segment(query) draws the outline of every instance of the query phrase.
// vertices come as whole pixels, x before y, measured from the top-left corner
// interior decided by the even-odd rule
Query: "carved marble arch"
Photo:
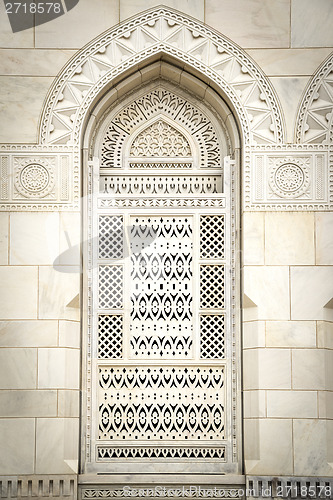
[[[100,474],[139,473],[156,474],[165,472],[195,474],[239,474],[241,470],[241,443],[239,325],[237,298],[239,294],[235,236],[237,224],[237,170],[231,155],[238,159],[239,138],[237,128],[227,105],[216,95],[214,107],[200,97],[203,85],[192,76],[190,89],[161,77],[161,63],[154,63],[148,70],[151,78],[114,101],[106,92],[87,125],[84,146],[86,159],[87,211],[86,285],[87,292],[84,379],[85,396],[82,414],[82,474]]]
[[[316,144],[332,144],[333,134],[333,54],[331,54],[321,65],[309,83],[305,91],[300,105],[296,122],[296,128],[295,133],[297,143]]]
[[[141,73],[141,69],[154,59],[175,60],[177,68],[186,69],[193,75],[201,75],[209,88],[217,90],[224,98],[233,112],[241,132],[242,142],[246,145],[283,143],[285,135],[283,117],[277,97],[269,80],[251,58],[233,42],[200,22],[186,15],[165,7],[157,7],[140,14],[99,36],[73,57],[55,81],[46,100],[40,122],[40,144],[77,145],[81,140],[87,116],[99,100],[101,94],[111,83],[115,86],[122,80],[125,73],[137,73],[136,78],[149,78],[148,74]]]

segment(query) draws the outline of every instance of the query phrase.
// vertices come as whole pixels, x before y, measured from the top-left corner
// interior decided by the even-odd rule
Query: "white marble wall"
[[[332,343],[333,339],[332,306],[328,304],[332,297],[333,270],[330,265],[332,257],[333,232],[330,228],[333,218],[331,213],[266,212],[266,213],[244,213],[244,288],[245,298],[243,339],[244,355],[243,375],[244,379],[245,457],[247,474],[256,475],[332,475],[330,443],[332,438],[333,358]]]
[[[80,320],[78,297],[79,291],[79,255],[69,255],[69,261],[63,253],[67,248],[66,237],[74,247],[79,244],[80,213],[46,213],[40,212],[7,214],[3,212],[0,217],[0,253],[1,257],[0,278],[4,285],[0,305],[0,421],[2,441],[2,451],[0,459],[1,474],[25,474],[72,473],[77,471],[79,422]],[[58,259],[62,253],[62,260],[59,266]]]
[[[242,217],[244,280],[244,326],[243,331],[244,365],[245,469],[248,474],[269,475],[332,475],[333,389],[333,290],[333,215],[325,212],[245,212]],[[79,251],[65,257],[57,257],[68,248],[68,237],[72,246],[79,243],[80,213],[2,212],[0,216],[0,281],[7,284],[0,303],[0,434],[3,438],[0,464],[1,474],[67,474],[77,470],[79,397]],[[164,0],[163,3],[208,24],[240,45],[261,67],[270,79],[280,100],[285,116],[288,142],[293,142],[297,107],[311,75],[333,49],[333,6],[331,0],[195,0]],[[37,126],[44,99],[57,73],[76,51],[98,34],[125,19],[160,3],[152,0],[81,0],[72,11],[51,23],[13,34],[1,2],[0,7],[0,101],[6,104],[0,107],[0,143],[35,143],[37,136]]]

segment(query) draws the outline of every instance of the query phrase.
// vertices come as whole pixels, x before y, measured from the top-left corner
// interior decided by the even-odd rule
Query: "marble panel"
[[[204,13],[205,4],[204,0],[164,0],[162,3],[165,6],[173,8],[179,11],[190,15],[196,19],[204,22],[205,11]],[[127,0],[120,0],[120,21],[126,20],[128,18],[153,7],[161,5],[161,3],[159,0],[131,0],[130,2]]]
[[[317,324],[317,335],[318,347],[320,348],[333,349],[333,323],[326,321],[318,321]]]
[[[50,347],[58,345],[58,322],[50,320],[31,320],[29,321],[4,321],[0,322],[0,347]]]
[[[56,213],[43,213],[34,212],[32,213],[12,213],[10,217],[10,264],[15,265],[51,265],[58,256],[59,252],[59,239],[58,235],[59,229],[59,215]]]
[[[333,265],[333,213],[315,213],[315,221],[316,227],[315,231],[316,237],[316,264],[321,265]]]
[[[76,51],[59,49],[60,50],[28,49],[23,50],[17,49],[0,49],[0,75],[25,76],[56,76],[62,68],[75,53]]]
[[[257,63],[267,76],[308,76],[312,75],[331,52],[331,48],[301,49],[273,49],[267,48],[265,49],[251,49],[246,51]]]
[[[5,3],[1,1],[0,6],[0,47],[5,48],[34,48],[34,29],[32,28],[17,32],[13,33],[5,8]]]
[[[119,13],[118,0],[81,0],[73,9],[49,23],[42,24],[36,27],[35,42],[36,48],[75,48],[79,49],[98,35],[104,31],[119,23]]]
[[[8,239],[9,229],[9,214],[5,213],[0,213],[0,265],[7,265],[8,263],[8,245],[9,237]]]
[[[38,389],[79,389],[80,358],[80,354],[79,351],[75,349],[59,348],[40,348],[38,351]]]
[[[205,22],[240,45],[245,48],[274,47],[289,47],[290,17],[290,4],[288,0],[276,0],[273,2],[264,2],[260,0],[226,0],[222,2],[218,0],[206,0],[205,5]]]
[[[53,417],[57,416],[57,391],[52,391],[46,390],[42,391],[32,390],[2,390],[0,393],[0,417]]]
[[[71,418],[58,418],[54,419],[44,418],[38,418],[36,429],[36,474],[50,474],[50,470],[54,474],[70,474],[77,473],[78,455],[79,419]]]
[[[320,391],[319,390],[318,395],[318,396],[319,418],[328,419],[329,419],[333,420],[333,392],[325,391]]]
[[[265,347],[265,322],[261,321],[252,321],[248,322],[243,322],[243,348]]]
[[[243,412],[244,418],[255,418],[266,417],[266,391],[262,390],[252,390],[248,391],[243,391]]]
[[[2,348],[0,351],[0,389],[32,389],[36,388],[37,378],[37,350],[30,348]]]
[[[248,441],[251,445],[255,440],[260,451],[256,453],[257,460],[247,458],[247,446],[245,445],[245,473],[253,475],[289,475],[293,473],[292,425],[292,420],[286,419],[259,419],[257,422],[258,429],[255,436],[248,435],[252,431],[255,425],[253,419],[250,428],[245,427],[245,444]]]
[[[37,268],[25,266],[0,266],[0,283],[6,284],[5,291],[2,295],[0,303],[0,319],[35,319],[37,316]]]
[[[244,266],[244,293],[258,306],[258,319],[288,320],[290,316],[289,291],[289,269],[285,266]]]
[[[31,418],[10,419],[2,418],[0,422],[1,450],[0,457],[0,469],[2,475],[8,475],[31,474],[34,472],[35,429],[35,419]]]
[[[265,264],[270,265],[315,264],[314,231],[314,214],[308,213],[299,213],[287,212],[281,213],[269,212],[265,214]]]
[[[317,0],[314,2],[311,0],[293,0],[291,3],[291,47],[329,47],[333,45],[333,35],[332,31],[333,17],[333,5],[331,0]]]
[[[6,123],[6,127],[1,127],[0,136],[0,142],[5,143],[35,143],[37,139],[38,125],[40,115],[45,98],[50,87],[53,82],[53,78],[47,77],[29,77],[7,76],[0,76],[0,123]]]
[[[332,439],[330,436],[333,430],[332,421],[319,420],[315,419],[295,419],[293,422],[294,444],[294,459],[295,475],[300,476],[332,476],[333,472],[331,452]]]
[[[80,394],[78,390],[58,390],[58,417],[79,417],[80,411]]]
[[[316,347],[316,322],[312,321],[266,321],[266,347]]]
[[[284,115],[286,126],[286,142],[294,143],[295,122],[300,101],[309,79],[308,77],[272,77],[270,79],[277,93]]]
[[[325,351],[321,349],[296,349],[292,351],[292,389],[311,390],[326,390],[325,375]]]
[[[42,319],[65,319],[78,321],[80,316],[80,312],[78,296],[80,289],[80,276],[78,267],[70,266],[57,266],[51,267],[45,266],[40,268],[39,275],[39,317]]]
[[[291,268],[291,319],[296,320],[326,320],[333,321],[333,310],[329,303],[333,297],[333,267],[325,266],[297,266]]]
[[[243,355],[243,370],[244,390],[267,389],[291,389],[291,355],[289,349],[274,349],[256,349],[244,350]]]
[[[60,247],[59,256],[56,262],[59,265],[80,265],[80,239],[81,217],[81,213],[67,213],[65,212],[60,214],[60,233],[59,237],[60,243]]]
[[[264,229],[265,225],[264,221],[265,213],[245,212],[243,215],[243,261],[244,265],[264,265],[264,251],[265,247],[264,234]]]
[[[302,391],[267,391],[267,417],[298,418],[315,418],[318,416],[317,401],[317,392],[313,391],[312,392]]]
[[[59,323],[59,346],[63,347],[67,347],[80,348],[80,323],[78,322],[61,320]]]

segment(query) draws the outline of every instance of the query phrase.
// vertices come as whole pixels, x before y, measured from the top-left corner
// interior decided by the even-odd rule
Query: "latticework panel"
[[[103,359],[118,359],[122,358],[123,334],[123,315],[117,314],[113,315],[98,315],[98,358]]]
[[[99,309],[119,308],[123,307],[123,265],[104,265],[99,267]]]
[[[149,367],[99,367],[99,374],[100,393],[99,398],[99,439],[106,440],[163,440],[219,440],[224,439],[224,388],[225,380],[223,367],[170,367],[153,366]]]
[[[200,357],[204,359],[219,359],[225,357],[224,336],[224,331],[225,319],[223,314],[202,314],[200,317]]]
[[[186,459],[206,459],[204,458],[217,459],[220,461],[225,461],[226,454],[224,446],[218,447],[200,447],[196,446],[190,447],[177,447],[173,446],[167,447],[142,446],[134,447],[120,447],[98,446],[97,448],[99,460],[122,459],[126,459],[130,458],[135,459]]]
[[[224,258],[224,215],[201,215],[200,218],[200,257],[204,259],[219,259]]]
[[[112,258],[110,259],[122,258],[124,254],[124,239],[123,216],[118,216],[100,215],[99,218],[98,239],[99,245],[99,258]]]
[[[200,265],[200,308],[205,309],[209,309],[224,308],[224,265]]]
[[[132,304],[130,328],[131,336],[131,356],[135,357],[158,358],[187,357],[191,355],[192,337],[192,250],[193,246],[192,237],[192,219],[187,217],[143,217],[134,219],[131,227],[130,242],[132,254],[131,261],[131,300]],[[145,244],[149,239],[150,245]]]

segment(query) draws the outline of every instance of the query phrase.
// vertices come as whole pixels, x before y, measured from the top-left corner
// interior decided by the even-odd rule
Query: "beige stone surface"
[[[4,265],[8,264],[8,243],[9,223],[9,214],[5,213],[0,213],[0,265]]]
[[[27,49],[23,50],[19,49],[0,49],[0,75],[26,76],[30,76],[34,75],[39,76],[56,76],[62,68],[75,53],[75,51],[69,50],[63,50]]]
[[[32,320],[28,321],[4,321],[0,322],[0,347],[47,347],[56,346],[58,343],[58,322],[49,320]]]
[[[304,91],[309,81],[309,77],[272,77],[270,79],[276,91],[281,105],[285,120],[286,126],[286,142],[294,143],[295,139],[294,135],[295,131],[295,123],[298,109]]]
[[[321,265],[333,265],[333,213],[315,213],[316,233],[316,264]]]
[[[327,391],[320,391],[319,390],[318,395],[319,419],[320,418],[333,419],[333,392]]]
[[[246,51],[257,63],[267,76],[308,76],[312,75],[331,52],[331,48],[301,49],[273,49],[267,48],[265,49],[251,49]]]
[[[58,263],[60,265],[80,265],[80,239],[81,217],[80,213],[67,213],[65,212],[60,214],[60,225],[59,232],[60,249]]]
[[[58,213],[50,213],[35,212],[31,213],[12,213],[10,217],[10,265],[52,265],[54,261],[59,255],[59,217]]]
[[[0,283],[7,285],[6,286],[5,293],[2,294],[0,305],[0,319],[35,319],[37,316],[37,268],[24,266],[0,266]]]
[[[317,0],[314,2],[310,0],[293,0],[291,3],[291,47],[327,47],[333,45],[333,36],[332,32],[333,16],[333,3],[329,0]]]
[[[263,213],[245,212],[243,215],[243,261],[244,265],[264,265],[264,248],[265,243],[264,238],[264,229],[265,225],[264,220],[265,216]]]
[[[163,2],[156,0],[120,0],[120,22],[139,13],[146,10],[156,6],[162,5],[173,8],[181,12],[188,14],[198,20],[204,21],[204,13],[205,4],[204,0],[163,0]]]
[[[77,296],[80,290],[79,285],[80,279],[79,268],[68,266],[58,266],[50,267],[46,266],[40,268],[39,275],[39,317],[42,319],[58,319],[79,320],[80,312]]]
[[[333,297],[333,267],[325,266],[296,266],[291,268],[291,319],[296,320],[321,320],[323,319],[333,321],[333,309],[330,307],[325,307]]]
[[[57,416],[57,391],[19,390],[2,390],[0,393],[0,417],[53,417]]]
[[[0,469],[2,475],[7,475],[32,474],[34,470],[35,431],[35,419],[31,418],[9,419],[0,419],[1,452],[0,455]]]
[[[319,390],[323,390],[327,389],[326,385],[325,366],[325,351],[321,349],[296,349],[292,351],[292,389]]]
[[[67,347],[80,348],[80,322],[68,321],[59,321],[59,346],[63,347]]]
[[[244,293],[258,306],[258,319],[288,320],[290,316],[289,293],[289,269],[285,266],[244,266]]]
[[[79,420],[72,418],[58,418],[54,419],[44,418],[38,418],[36,429],[36,474],[50,474],[50,470],[54,474],[77,473],[78,453]]]
[[[216,0],[206,0],[205,5],[205,22],[240,45],[245,48],[274,47],[289,47],[290,4],[288,0],[265,1],[259,0],[224,0],[223,2]]]
[[[274,390],[270,391],[267,391],[267,417],[298,418],[315,418],[318,416],[317,401],[317,392],[313,391],[312,392],[302,391],[281,391]]]
[[[315,264],[314,231],[314,215],[310,213],[305,213],[285,212],[283,213],[269,212],[265,214],[265,264],[271,265]]]
[[[39,119],[45,97],[53,81],[53,78],[45,77],[28,77],[6,76],[0,76],[0,123],[6,123],[6,127],[2,126],[0,132],[0,143],[35,143],[37,138],[37,131]]]
[[[289,349],[271,349],[249,349],[243,351],[243,372],[244,390],[267,389],[291,389],[291,354]]]
[[[332,432],[333,430],[332,421],[310,419],[304,420],[293,420],[294,446],[294,457],[295,475],[302,476],[332,476],[333,470],[332,463]]]
[[[325,321],[318,321],[317,324],[317,331],[318,347],[322,348],[333,349],[333,323],[332,323]]]
[[[21,348],[2,348],[0,351],[0,389],[32,389],[36,388],[37,378],[37,349]]]
[[[9,47],[26,48],[34,46],[34,29],[30,28],[19,32],[13,33],[5,7],[4,2],[0,2],[0,47],[4,48]]]
[[[79,384],[80,360],[80,355],[79,351],[75,349],[59,348],[40,348],[38,351],[38,389],[79,389]]]
[[[243,348],[265,347],[265,321],[252,321],[250,322],[243,322]]]
[[[58,390],[58,417],[79,417],[80,411],[80,394],[78,390]]]
[[[36,27],[35,44],[37,48],[75,48],[80,49],[86,44],[103,32],[115,25],[119,22],[119,9],[117,0],[81,0],[73,9],[49,23],[42,24]]]
[[[316,347],[316,321],[266,321],[266,347]]]
[[[244,391],[243,396],[243,414],[244,418],[259,418],[266,417],[266,391],[262,390],[252,390],[250,391]]]
[[[286,419],[261,419],[257,421],[258,430],[256,434],[251,435],[251,430],[253,433],[254,423],[248,428],[245,425],[245,473],[259,475],[289,475],[293,473],[292,423],[292,420]],[[247,451],[254,443],[255,441],[259,447],[259,452],[256,453],[257,459],[248,459],[247,455]]]

